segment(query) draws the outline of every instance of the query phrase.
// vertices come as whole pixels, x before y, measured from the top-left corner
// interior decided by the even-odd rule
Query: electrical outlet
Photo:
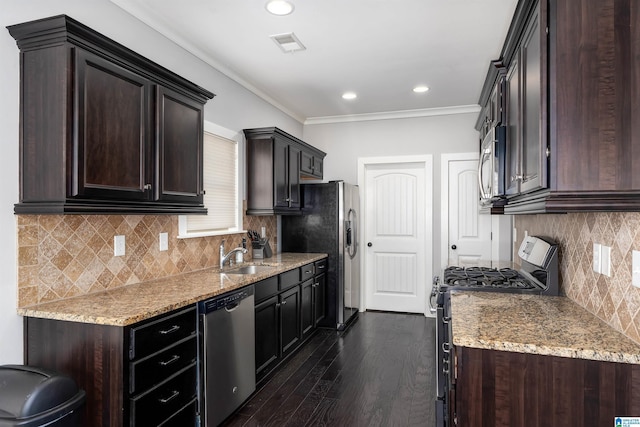
[[[611,254],[611,247],[603,245],[601,247],[601,260],[600,265],[601,269],[601,273],[611,278],[611,262],[610,258]]]
[[[632,285],[636,287],[640,287],[640,251],[633,250],[632,253]]]
[[[162,251],[167,251],[168,249],[168,233],[164,232],[159,234],[159,250]]]
[[[598,243],[594,243],[593,248],[593,271],[597,273],[601,273],[601,245]]]
[[[124,256],[126,251],[125,236],[123,235],[117,235],[115,236],[114,237],[114,256]]]

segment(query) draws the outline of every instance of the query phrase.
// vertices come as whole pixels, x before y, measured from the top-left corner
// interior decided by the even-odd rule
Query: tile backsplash
[[[517,251],[526,231],[531,235],[541,235],[553,238],[560,244],[560,280],[562,293],[628,337],[640,344],[640,288],[633,287],[631,283],[631,270],[632,250],[640,250],[640,213],[588,213],[553,215],[531,215],[515,216],[514,224],[517,231],[517,240],[513,251]],[[611,277],[593,271],[593,243],[598,243],[611,247]]]
[[[244,233],[220,236],[178,239],[178,216],[160,215],[18,215],[17,221],[18,263],[18,308],[26,306],[95,292],[215,266],[219,264],[219,246],[222,239],[226,239],[227,250],[240,245]],[[275,216],[244,216],[244,228],[260,230],[264,225],[273,250],[277,250],[277,224]],[[126,239],[126,254],[116,258],[113,253],[113,240],[115,235],[124,235]],[[169,246],[167,251],[159,251],[159,235],[162,231],[169,234]],[[251,248],[248,243],[249,252],[244,256],[250,258]]]

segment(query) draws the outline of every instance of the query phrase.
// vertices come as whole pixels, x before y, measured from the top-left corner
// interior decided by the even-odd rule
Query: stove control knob
[[[457,246],[456,245],[452,245],[451,248],[452,250],[456,250],[457,248]]]

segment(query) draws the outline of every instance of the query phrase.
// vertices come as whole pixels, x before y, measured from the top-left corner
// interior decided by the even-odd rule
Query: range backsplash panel
[[[226,239],[226,250],[239,246],[245,234],[178,239],[178,216],[156,215],[18,215],[17,219],[18,265],[18,297],[17,306],[21,307],[86,294],[216,266],[219,264],[219,246],[222,239]],[[277,250],[277,217],[258,216],[244,217],[244,227],[259,230],[264,226],[274,251]],[[115,235],[126,235],[126,256],[115,257],[113,253],[113,240]],[[167,232],[169,237],[169,247],[167,251],[159,251],[159,236],[160,232]],[[251,247],[248,241],[248,251],[244,260],[251,260]]]
[[[632,250],[640,250],[640,213],[588,213],[553,215],[516,215],[514,225],[517,230],[517,241],[514,247],[516,251],[522,241],[525,230],[531,235],[549,236],[560,243],[560,275],[561,293],[574,301],[628,337],[640,344],[640,288],[632,287],[631,276]],[[611,247],[611,277],[593,271],[593,243],[598,243]]]

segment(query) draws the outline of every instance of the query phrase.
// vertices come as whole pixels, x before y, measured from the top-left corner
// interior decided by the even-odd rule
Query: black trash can
[[[85,402],[85,392],[79,389],[74,381],[68,377],[49,370],[29,366],[17,365],[2,365],[0,369],[0,427],[12,427],[16,426],[27,427],[45,426],[58,427],[80,427],[80,414],[79,409]]]

